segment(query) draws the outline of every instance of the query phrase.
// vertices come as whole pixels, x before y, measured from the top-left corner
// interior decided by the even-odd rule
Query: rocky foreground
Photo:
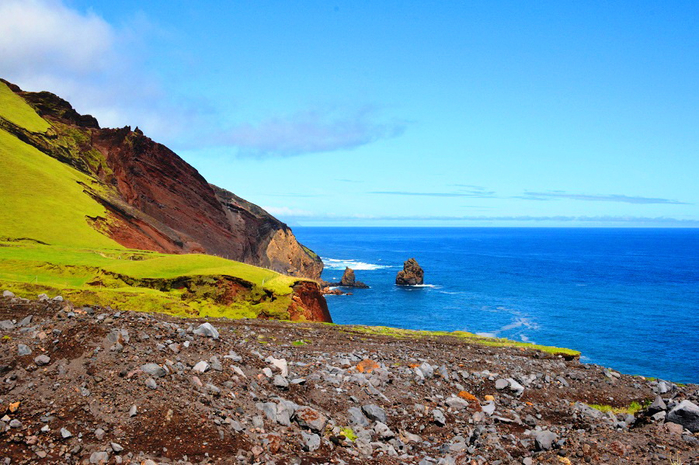
[[[699,387],[624,375],[604,368],[536,351],[480,346],[451,337],[398,338],[371,334],[365,328],[255,320],[203,321],[98,308],[76,308],[59,298],[28,301],[6,294],[0,302],[0,463],[244,463],[537,464],[620,463],[699,464]],[[595,403],[626,410],[635,401],[646,407],[636,413],[606,413],[588,406]]]

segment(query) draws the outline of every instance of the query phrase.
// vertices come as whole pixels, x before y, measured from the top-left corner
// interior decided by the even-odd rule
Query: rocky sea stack
[[[356,280],[355,273],[353,269],[346,267],[340,282],[340,285],[345,287],[366,288],[370,287],[364,283]]]
[[[424,283],[424,272],[423,270],[414,258],[409,258],[404,264],[403,270],[399,271],[396,277],[396,284],[404,286],[407,285],[419,285]]]

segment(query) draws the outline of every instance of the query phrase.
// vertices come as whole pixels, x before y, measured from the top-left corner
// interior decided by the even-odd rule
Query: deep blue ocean
[[[699,229],[574,229],[542,228],[360,228],[294,227],[294,233],[301,242],[319,254],[325,262],[324,280],[338,281],[347,265],[355,270],[357,279],[369,285],[370,289],[353,289],[353,295],[327,297],[334,322],[342,324],[384,325],[403,328],[435,330],[459,330],[579,350],[583,361],[608,366],[625,373],[656,377],[677,382],[699,382]],[[394,285],[395,275],[409,257],[415,257],[425,271],[425,286],[405,288]]]

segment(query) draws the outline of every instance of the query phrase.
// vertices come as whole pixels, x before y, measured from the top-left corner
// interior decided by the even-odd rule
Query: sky
[[[94,114],[103,127],[139,126],[145,134],[173,149],[211,182],[256,203],[292,226],[505,226],[588,227],[699,227],[699,2],[689,1],[644,2],[374,1],[169,1],[0,0],[0,76],[27,90],[49,90],[70,101],[79,112]]]

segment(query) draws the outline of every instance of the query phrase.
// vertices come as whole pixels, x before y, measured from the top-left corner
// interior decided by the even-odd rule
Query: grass
[[[33,132],[44,132],[51,127],[49,123],[44,120],[36,113],[34,109],[25,102],[21,97],[16,94],[4,83],[0,81],[0,116],[14,124]]]
[[[79,305],[100,305],[131,310],[167,313],[182,316],[204,316],[238,318],[253,318],[263,314],[272,318],[289,319],[287,309],[291,301],[292,287],[299,280],[272,271],[217,257],[197,254],[171,255],[124,249],[88,249],[53,246],[27,241],[0,241],[0,285],[23,297],[34,298],[39,293],[60,294]],[[231,280],[248,284],[250,289],[244,292],[238,291],[233,299],[227,293],[226,283]]]
[[[380,326],[347,326],[344,330],[356,333],[372,335],[379,335],[400,338],[418,338],[444,336],[449,336],[458,338],[474,344],[496,347],[511,347],[520,348],[526,350],[536,350],[555,355],[561,355],[567,358],[576,358],[580,356],[580,352],[571,349],[540,345],[509,340],[502,338],[495,338],[480,336],[472,333],[461,331],[448,332],[444,331],[427,331],[403,329]]]
[[[646,401],[642,404],[638,402],[634,401],[627,407],[613,407],[609,405],[597,404],[589,404],[589,407],[604,412],[611,412],[615,414],[629,414],[633,415],[644,408],[650,405],[650,401]]]
[[[3,204],[0,210],[0,237],[28,238],[47,243],[77,247],[122,248],[119,244],[95,230],[88,223],[86,217],[106,217],[106,212],[103,206],[85,193],[82,185],[92,185],[94,180],[89,177],[24,143],[4,130],[0,130],[0,195]]]

